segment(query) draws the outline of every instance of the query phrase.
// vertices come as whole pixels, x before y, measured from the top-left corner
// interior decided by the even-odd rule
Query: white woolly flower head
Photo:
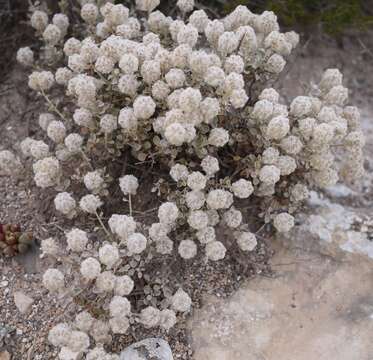
[[[225,256],[226,252],[226,249],[223,243],[219,241],[213,241],[206,244],[206,255],[209,260],[214,261],[222,260]]]
[[[237,239],[237,243],[239,247],[242,251],[252,251],[256,248],[257,244],[257,240],[255,234],[250,232],[242,232],[238,234]]]
[[[158,326],[160,321],[160,310],[157,309],[151,306],[149,306],[141,310],[140,315],[140,323],[144,325],[145,328],[150,328]]]
[[[120,187],[124,195],[136,195],[137,190],[139,186],[139,185],[138,181],[136,177],[132,175],[125,175],[119,179]]]
[[[179,210],[177,206],[174,203],[170,202],[165,202],[159,207],[158,212],[158,217],[160,221],[160,223],[167,225],[173,225],[176,221],[179,216]]]
[[[99,248],[99,259],[101,263],[105,265],[108,269],[112,268],[119,259],[119,252],[117,247],[113,245],[107,244],[106,244]]]
[[[131,254],[139,254],[143,252],[146,249],[147,245],[147,240],[145,236],[143,234],[139,233],[133,233],[128,237],[127,242],[127,248]]]
[[[34,62],[34,54],[32,50],[28,47],[24,47],[18,49],[16,57],[17,61],[24,66],[32,66]]]
[[[132,217],[125,215],[123,215],[113,214],[110,218],[108,222],[109,226],[111,230],[115,235],[119,237],[120,240],[125,242],[127,240],[128,236],[134,233],[136,229],[136,223]]]
[[[101,266],[99,262],[99,261],[92,257],[89,257],[82,261],[80,268],[80,271],[83,277],[88,280],[92,280],[96,279],[101,272]]]
[[[84,251],[88,242],[88,237],[86,232],[82,230],[75,228],[66,233],[66,237],[68,246],[68,249],[78,253]]]
[[[197,252],[197,247],[194,241],[187,239],[189,240],[182,240],[179,245],[178,250],[179,255],[184,259],[190,259],[196,256]]]
[[[216,190],[211,190],[208,194],[206,201],[209,208],[215,210],[222,209],[226,209],[230,207],[232,205],[233,201],[233,195],[228,191],[221,189],[214,189]]]
[[[171,305],[174,311],[185,313],[191,311],[192,301],[189,295],[181,288],[172,296],[171,301]]]
[[[287,232],[291,230],[293,228],[294,224],[294,217],[289,214],[285,212],[279,214],[274,217],[273,224],[277,231],[280,232]]]
[[[189,173],[187,167],[184,165],[180,164],[176,164],[172,166],[170,170],[170,176],[171,176],[173,180],[177,181],[184,180],[188,177]]]
[[[59,270],[58,269],[50,268],[43,275],[42,282],[44,287],[51,292],[58,292],[64,289],[65,284],[64,277],[63,273]]]
[[[84,177],[83,180],[85,185],[87,189],[95,193],[99,192],[102,188],[104,184],[104,180],[101,175],[99,171],[95,170],[97,171],[92,171],[87,173]]]
[[[98,291],[102,293],[109,292],[113,291],[113,290],[115,286],[115,280],[116,278],[112,271],[104,271],[99,274],[96,278],[96,279],[95,283]]]
[[[89,194],[82,197],[79,203],[80,208],[85,212],[92,214],[96,214],[98,208],[102,206],[102,202],[98,196],[91,194]]]

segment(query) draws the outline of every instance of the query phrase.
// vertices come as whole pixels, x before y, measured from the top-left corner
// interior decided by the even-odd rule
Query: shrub
[[[149,328],[160,326],[167,332],[176,321],[175,313],[188,313],[191,308],[191,297],[181,288],[163,302],[162,310],[150,304],[136,313],[126,297],[132,292],[135,280],[116,271],[123,261],[148,262],[155,256],[171,255],[190,262],[201,250],[208,261],[219,261],[225,257],[228,248],[216,233],[217,226],[227,227],[241,252],[252,252],[257,244],[255,229],[248,224],[242,209],[248,201],[255,206],[255,214],[281,232],[290,231],[294,224],[294,214],[307,197],[309,188],[321,188],[335,184],[339,178],[349,180],[361,175],[363,136],[359,128],[359,113],[355,107],[346,106],[348,93],[342,84],[342,74],[336,69],[328,69],[309,94],[296,97],[289,106],[280,102],[280,94],[270,86],[285,67],[287,58],[298,44],[298,35],[293,32],[281,33],[274,13],[266,11],[258,16],[241,5],[222,20],[211,20],[203,10],[196,10],[189,15],[193,2],[179,0],[180,16],[176,21],[156,10],[158,0],[136,0],[137,10],[107,2],[99,8],[94,4],[82,1],[81,14],[85,22],[76,26],[75,37],[66,38],[69,22],[66,16],[59,14],[50,19],[45,13],[35,9],[30,21],[44,45],[38,57],[22,48],[17,59],[27,67],[35,56],[34,68],[29,78],[29,86],[45,99],[50,112],[40,114],[39,123],[47,135],[47,145],[29,137],[21,143],[24,156],[34,158],[33,171],[37,187],[56,189],[55,208],[70,219],[96,217],[107,238],[93,244],[89,235],[76,226],[66,234],[68,245],[67,249],[57,249],[53,239],[46,239],[41,248],[46,256],[69,256],[73,271],[64,277],[63,269],[49,269],[42,281],[51,293],[72,292],[74,288],[97,294],[96,306],[111,311],[92,318],[86,313],[77,314],[76,324],[60,324],[51,330],[50,341],[61,348],[60,358],[90,351],[86,358],[94,358],[102,349],[89,350],[91,337],[97,344],[109,342],[110,333],[124,333],[135,321]],[[157,208],[158,219],[150,224],[142,221],[133,207],[133,200],[141,195],[142,180],[135,175],[150,166],[159,173],[153,185],[161,203]],[[117,213],[113,204],[120,191],[128,205],[128,213]],[[118,174],[110,163],[129,163],[136,170]],[[5,153],[0,153],[7,171],[20,160]],[[57,88],[62,90],[57,104],[52,97]]]

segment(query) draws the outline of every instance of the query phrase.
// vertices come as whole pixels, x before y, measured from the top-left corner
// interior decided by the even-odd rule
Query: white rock
[[[173,360],[173,356],[170,347],[167,342],[161,339],[157,338],[149,338],[136,343],[128,347],[122,352],[120,356],[120,360]]]
[[[28,313],[31,309],[32,303],[33,305],[34,300],[30,297],[21,292],[15,292],[14,295],[14,301],[17,308],[22,314],[24,314]]]

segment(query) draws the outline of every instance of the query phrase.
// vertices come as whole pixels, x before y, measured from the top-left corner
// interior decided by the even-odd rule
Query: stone
[[[129,346],[122,352],[120,356],[120,360],[173,360],[172,352],[168,343],[162,339],[158,338],[150,338],[138,342]]]
[[[1,352],[0,353],[0,360],[10,360],[11,358],[11,356],[8,351],[3,351]]]
[[[22,314],[27,314],[31,309],[32,303],[33,305],[34,300],[30,297],[19,291],[14,293],[14,301],[17,308]]]

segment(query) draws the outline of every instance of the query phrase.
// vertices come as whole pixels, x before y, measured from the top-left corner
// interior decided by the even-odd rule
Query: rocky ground
[[[198,295],[201,302],[189,320],[167,337],[176,359],[299,360],[372,360],[373,352],[371,337],[373,330],[373,248],[372,235],[373,227],[371,203],[372,199],[373,105],[368,102],[373,94],[373,48],[372,33],[361,36],[347,36],[342,49],[332,40],[315,35],[304,41],[297,55],[289,65],[289,72],[275,85],[290,98],[302,92],[310,80],[317,81],[323,70],[329,67],[339,67],[345,74],[346,85],[351,89],[351,101],[362,109],[362,125],[367,137],[366,175],[359,183],[351,187],[337,186],[321,194],[313,194],[308,211],[300,216],[296,230],[286,238],[266,238],[261,251],[250,261],[253,265],[245,278],[251,278],[237,290],[243,279],[235,275],[234,265],[229,276],[218,276],[210,269],[211,275],[202,279],[209,282]],[[26,255],[12,260],[0,259],[0,360],[55,359],[56,354],[45,339],[48,329],[55,323],[71,315],[68,310],[58,311],[54,301],[40,286],[40,274],[46,265],[39,258],[38,248],[36,244],[32,251]],[[51,194],[35,192],[29,179],[11,179],[0,175],[0,222],[16,222],[33,232],[37,240],[61,232],[64,226],[55,217],[49,206]],[[24,75],[20,68],[16,68],[0,83],[0,149],[9,148],[17,149],[17,144],[26,136],[31,136],[37,131],[36,118],[40,106],[24,86]],[[277,252],[270,262],[274,274],[268,271],[267,261],[270,251]],[[228,268],[217,269],[223,274]]]

